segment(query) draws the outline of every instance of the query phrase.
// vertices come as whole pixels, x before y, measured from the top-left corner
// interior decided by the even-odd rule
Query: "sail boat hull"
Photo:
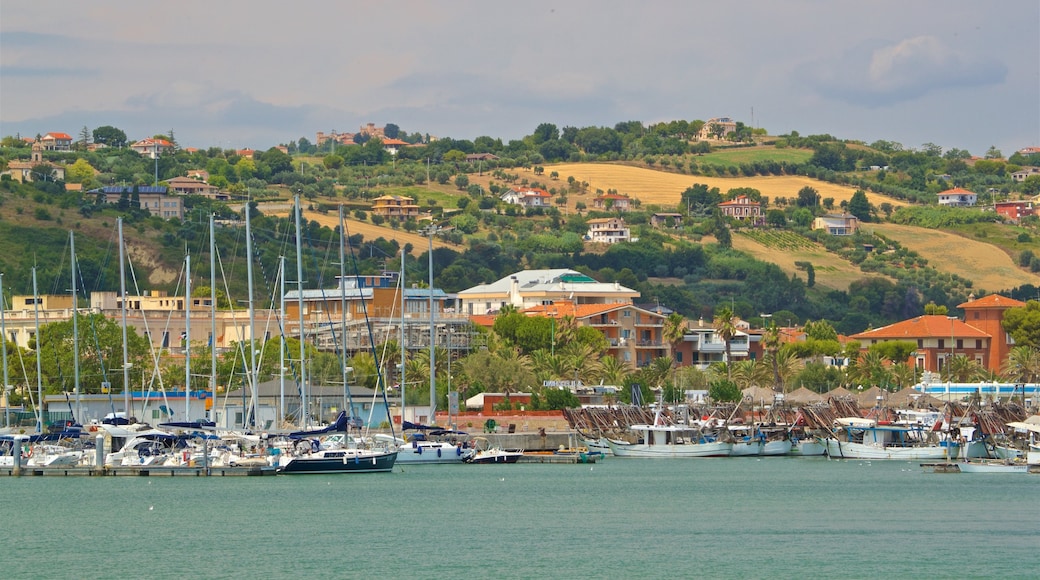
[[[278,467],[278,472],[286,474],[320,474],[343,473],[366,473],[391,472],[397,458],[397,452],[378,452],[365,450],[343,449],[335,450],[323,450],[315,453],[286,458]]]

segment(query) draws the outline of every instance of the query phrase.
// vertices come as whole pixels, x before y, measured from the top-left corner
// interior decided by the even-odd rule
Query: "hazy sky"
[[[729,116],[777,134],[793,130],[868,141],[887,138],[915,148],[929,142],[982,154],[993,144],[1008,154],[1021,147],[1040,145],[1040,3],[1036,0],[980,1],[766,1],[700,2],[564,1],[326,1],[212,0],[72,2],[5,0],[0,5],[0,135],[64,132],[76,136],[83,126],[116,125],[133,140],[172,129],[181,145],[266,148],[321,131],[355,132],[363,123],[395,123],[405,131],[472,139],[483,134],[512,140],[531,133],[542,121],[562,126],[611,126],[628,119],[649,122]]]

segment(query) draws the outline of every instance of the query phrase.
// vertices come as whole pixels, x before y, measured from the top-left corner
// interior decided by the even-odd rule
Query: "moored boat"
[[[951,441],[945,446],[936,441],[930,441],[928,437],[930,430],[900,425],[885,424],[858,418],[838,419],[839,427],[835,430],[835,435],[822,440],[829,457],[836,458],[881,460],[946,460],[956,456],[957,444]]]
[[[1018,463],[1003,461],[969,461],[956,464],[961,473],[1028,473],[1028,465],[1024,463]]]

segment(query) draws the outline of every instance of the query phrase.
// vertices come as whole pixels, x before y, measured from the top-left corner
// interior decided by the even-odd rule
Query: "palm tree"
[[[713,321],[713,327],[717,335],[724,341],[725,357],[725,362],[727,366],[727,379],[732,380],[730,369],[731,356],[731,348],[730,341],[737,334],[737,329],[733,321],[734,315],[732,310],[728,307],[724,307],[720,308]]]
[[[593,382],[600,373],[602,362],[596,348],[589,344],[572,342],[563,349],[560,355],[568,376],[587,384]]]
[[[977,373],[979,369],[978,363],[964,355],[955,355],[947,360],[942,373],[942,380],[950,382],[965,382],[971,380]]]
[[[631,374],[632,370],[629,364],[616,357],[608,356],[603,359],[599,378],[607,384],[614,386],[620,386],[624,384],[626,378]]]
[[[1026,345],[1020,345],[1012,348],[1002,368],[1002,373],[1009,381],[1026,383],[1035,382],[1040,375],[1040,350]]]
[[[758,383],[755,380],[756,370],[756,362],[752,360],[743,360],[732,363],[730,374],[733,380],[742,391]]]
[[[787,350],[781,348],[770,358],[778,378],[781,391],[786,393],[786,387],[800,371],[803,366],[802,361]]]
[[[891,375],[897,386],[900,389],[913,383],[916,377],[916,369],[904,361],[892,365],[891,370]]]
[[[682,342],[685,336],[686,324],[685,318],[677,312],[672,312],[666,319],[664,323],[663,333],[663,337],[671,346],[673,358],[678,344]]]
[[[764,347],[772,367],[774,383],[774,391],[784,392],[783,384],[780,377],[776,355],[779,350],[780,344],[780,335],[779,330],[774,321],[770,320],[770,325],[762,338]]]

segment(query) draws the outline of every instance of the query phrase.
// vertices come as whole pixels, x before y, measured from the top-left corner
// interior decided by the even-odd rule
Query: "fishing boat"
[[[930,430],[920,427],[888,424],[871,420],[854,417],[850,418],[839,418],[833,436],[824,438],[821,442],[826,446],[827,456],[834,458],[885,460],[895,459],[904,460],[933,460],[948,459],[956,454],[957,444],[951,440],[946,446],[929,439]]]
[[[410,427],[413,432],[405,434],[404,439],[394,438],[388,441],[391,436],[385,435],[375,435],[376,440],[396,444],[398,453],[397,463],[402,465],[429,464],[456,464],[463,463],[477,451],[469,442],[467,433],[460,431],[431,428],[423,425],[412,424],[406,421],[405,426],[406,430]]]
[[[628,444],[619,444],[610,439],[607,440],[613,454],[620,457],[661,458],[720,457],[729,456],[734,446],[733,442],[720,440],[713,432],[695,424],[665,424],[660,405],[656,412],[653,424],[636,424],[629,427],[630,433],[636,438],[635,442]]]
[[[502,463],[516,463],[523,455],[523,451],[508,451],[496,446],[492,446],[486,438],[480,437],[476,437],[473,441],[475,451],[466,459],[466,463],[479,464]]]

